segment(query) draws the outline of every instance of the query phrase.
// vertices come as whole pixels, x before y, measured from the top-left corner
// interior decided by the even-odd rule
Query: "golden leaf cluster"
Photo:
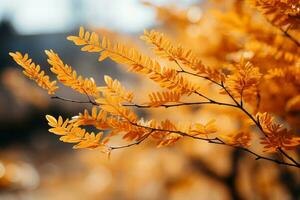
[[[286,120],[294,129],[299,129],[299,118],[297,104],[293,103],[295,97],[299,95],[299,80],[298,76],[299,72],[300,48],[299,38],[300,31],[299,27],[288,27],[291,25],[286,25],[282,27],[270,22],[269,18],[258,9],[249,9],[251,6],[248,1],[241,1],[235,3],[224,12],[218,12],[218,20],[219,24],[218,28],[223,28],[221,32],[223,40],[230,41],[230,47],[225,46],[221,42],[218,47],[224,49],[222,56],[226,57],[225,63],[229,62],[235,62],[239,60],[241,56],[245,56],[254,66],[258,67],[262,77],[259,86],[260,95],[257,104],[257,108],[262,112],[270,112]],[[286,4],[287,8],[292,7],[296,8],[297,1],[282,1],[263,1],[271,6],[273,11],[280,9],[280,4]],[[213,56],[219,52],[213,52]],[[236,8],[236,4],[241,5]],[[213,30],[218,33],[216,29]]]
[[[180,28],[172,28],[180,35],[180,39],[187,38],[191,27],[205,28],[203,32],[194,33],[193,41],[182,45],[172,41],[175,35],[171,39],[161,32],[153,30],[145,31],[140,38],[153,50],[153,56],[146,56],[139,50],[111,40],[94,32],[90,32],[81,27],[78,34],[67,38],[84,51],[98,54],[100,62],[108,58],[114,62],[126,67],[129,71],[148,78],[158,84],[161,90],[148,91],[148,103],[138,103],[134,97],[137,93],[126,90],[122,83],[109,76],[104,76],[105,86],[98,87],[92,78],[83,78],[70,66],[64,63],[53,50],[46,51],[48,62],[51,66],[50,70],[56,75],[58,81],[65,85],[86,96],[88,101],[77,101],[55,96],[59,99],[76,103],[90,103],[93,107],[90,112],[86,109],[69,120],[64,120],[59,115],[58,120],[50,115],[46,117],[51,127],[49,131],[61,136],[63,142],[76,143],[75,148],[101,149],[107,151],[132,146],[140,143],[147,139],[154,140],[159,147],[173,144],[185,137],[240,149],[262,159],[300,168],[300,164],[284,151],[289,150],[294,150],[300,145],[300,139],[294,132],[282,126],[288,121],[287,112],[299,114],[300,106],[300,73],[299,68],[300,44],[289,31],[297,31],[299,23],[299,2],[295,0],[250,0],[245,2],[234,1],[233,5],[224,7],[224,12],[213,13],[207,12],[205,18],[208,22],[193,23],[176,13],[172,17],[170,12],[166,9],[154,6],[156,10],[165,15],[166,19],[174,19],[176,24],[183,24]],[[231,108],[230,117],[240,123],[229,134],[217,130],[217,124],[214,118],[205,123],[193,122],[174,122],[167,118],[159,121],[154,119],[145,119],[139,116],[137,109],[150,108],[150,111],[160,107],[170,108],[191,105],[197,106],[208,105]],[[24,68],[25,75],[34,80],[51,94],[57,89],[56,82],[50,82],[48,76],[25,55],[10,53],[15,61]],[[252,151],[258,144],[258,138],[266,152],[279,154],[285,158],[287,162],[263,156],[256,152]],[[130,143],[123,146],[113,146],[111,137],[120,137]],[[85,130],[86,125],[98,130],[98,134],[90,133]],[[249,9],[249,1],[260,11],[260,15],[256,11]],[[255,131],[250,130],[249,119],[256,127]],[[200,51],[199,46],[205,42],[208,46]],[[218,23],[210,21],[213,15]],[[258,133],[259,137],[251,136]],[[201,83],[211,83],[207,86]],[[282,118],[280,123],[275,121]],[[231,110],[238,110],[238,114]]]
[[[133,106],[136,104],[123,105],[124,102],[133,103],[133,93],[127,91],[118,80],[114,80],[108,76],[103,77],[107,86],[101,87],[97,87],[93,79],[83,79],[81,76],[77,77],[77,73],[69,66],[64,64],[57,54],[51,50],[45,52],[48,56],[48,61],[51,66],[51,71],[56,74],[59,81],[68,86],[81,93],[95,97],[93,104],[98,105],[93,107],[91,114],[86,110],[70,120],[64,120],[60,116],[57,121],[54,117],[47,115],[47,119],[51,127],[50,132],[60,135],[62,135],[61,140],[65,142],[78,143],[74,148],[96,148],[104,146],[101,142],[104,130],[110,130],[110,132],[105,140],[107,142],[110,137],[123,133],[123,138],[131,141],[141,139],[150,132],[151,137],[158,141],[158,146],[163,146],[172,144],[184,136],[188,136],[209,135],[216,132],[214,119],[205,125],[199,123],[191,124],[184,124],[176,125],[169,120],[158,122],[154,121],[144,122],[127,106]],[[129,65],[131,71],[136,71],[146,75],[157,82],[159,82],[162,87],[166,87],[170,91],[157,92],[153,92],[149,94],[150,103],[145,106],[158,107],[171,102],[179,103],[182,94],[198,91],[190,86],[174,69],[165,69],[161,68],[159,63],[149,58],[142,55],[135,49],[128,49],[124,46],[119,44],[113,45],[104,37],[100,45],[98,34],[86,32],[80,27],[79,36],[71,36],[67,38],[72,41],[77,45],[84,45],[82,51],[101,52],[101,60],[105,57],[109,57],[116,62]],[[233,65],[230,70],[232,74],[223,77],[226,85],[224,88],[232,97],[241,101],[250,102],[257,96],[261,75],[258,68],[243,59],[238,63]],[[149,33],[145,32],[142,38],[152,45],[155,53],[159,56],[167,58],[172,61],[178,61],[185,65],[198,65],[198,68],[209,69],[197,59],[193,57],[191,51],[184,52],[181,47],[176,49],[162,34],[152,31]],[[263,143],[268,151],[273,151],[280,147],[287,149],[291,149],[298,145],[298,140],[291,137],[290,131],[283,130],[280,125],[274,125],[271,118],[266,115],[257,117],[268,137],[263,139]],[[226,140],[229,145],[245,146],[246,147],[250,145],[250,135],[246,132],[242,132],[227,137]],[[81,126],[92,126],[99,130],[100,134],[90,133],[86,132]],[[31,60],[26,62],[27,55],[25,59],[21,57],[19,63],[29,63],[30,67]],[[208,80],[214,80],[215,76],[207,73]],[[206,71],[205,70],[200,73],[198,69],[196,76]],[[21,54],[13,54],[14,58]],[[179,75],[179,81],[175,81]]]
[[[230,44],[232,49],[229,49],[230,51],[238,49],[239,51],[250,55],[247,56],[257,61],[259,60],[268,61],[261,68],[268,68],[271,64],[270,68],[274,67],[272,60],[282,63],[284,62],[288,65],[294,64],[299,60],[300,56],[300,51],[295,42],[297,43],[297,37],[292,40],[288,37],[292,37],[289,32],[290,29],[284,28],[279,29],[267,23],[262,16],[256,16],[257,13],[251,11],[248,4],[246,4],[245,9],[235,10],[231,10],[227,12],[216,12],[216,16],[220,24],[220,28],[224,29],[224,34],[228,35],[228,39],[234,40],[240,42],[236,44]],[[224,53],[229,53],[228,50]]]
[[[64,142],[71,143],[79,143],[74,146],[75,149],[84,148],[92,149],[104,147],[104,144],[99,141],[102,139],[103,133],[101,132],[97,133],[99,134],[85,132],[87,131],[76,126],[67,119],[64,121],[62,117],[60,115],[57,119],[50,115],[46,115],[47,120],[50,127],[49,131],[57,135],[61,135],[60,140]]]
[[[234,105],[250,118],[251,122],[256,121],[255,126],[259,126],[258,119],[254,116],[259,112],[265,112],[274,114],[274,118],[283,120],[278,125],[288,123],[293,130],[299,130],[300,92],[299,88],[299,61],[300,43],[299,38],[300,34],[299,25],[299,0],[257,0],[242,1],[234,0],[232,1],[215,1],[206,5],[213,5],[213,12],[204,11],[200,22],[196,25],[186,19],[183,24],[179,13],[174,12],[170,15],[168,6],[157,6],[150,4],[157,12],[157,16],[172,35],[176,39],[195,52],[196,57],[205,63],[209,63],[215,69],[220,69],[225,75],[224,79],[220,82],[221,94],[229,95],[229,99],[235,101]],[[174,61],[175,55],[163,53],[173,51],[178,46],[173,44],[162,34],[155,31],[146,31],[148,42],[153,41],[164,44],[160,46],[153,44],[154,53],[158,56]],[[248,129],[243,130],[239,127],[235,134],[216,134],[229,145],[247,148],[252,143],[252,148],[257,144],[250,141],[257,139],[252,138]],[[288,155],[280,150],[294,150],[298,148],[296,131],[287,130],[279,132],[276,137],[291,135],[291,145],[272,149],[264,144],[264,149],[269,152],[276,152],[298,167],[297,160],[291,159]],[[231,116],[243,125],[244,118]],[[263,134],[262,127],[258,127],[259,134]],[[172,19],[172,25],[164,19]],[[263,157],[253,153],[259,160]],[[177,63],[185,66],[178,58]],[[252,4],[256,9],[250,9]],[[267,138],[264,134],[262,138]],[[276,144],[279,142],[272,141]]]
[[[299,27],[300,7],[300,2],[297,0],[251,0],[251,3],[263,13],[274,25],[282,27],[284,26],[288,26],[290,28],[297,28]]]
[[[55,92],[58,88],[56,85],[56,81],[50,81],[49,76],[45,75],[45,73],[42,69],[42,72],[40,66],[35,64],[28,56],[28,54],[25,54],[24,56],[19,52],[15,52],[17,53],[11,53],[9,54],[15,61],[18,64],[24,69],[23,72],[26,76],[33,80],[41,87],[47,90],[49,94],[54,94]]]
[[[98,129],[101,130],[106,130],[110,127],[109,126],[105,120],[108,113],[102,110],[98,112],[97,108],[95,105],[92,109],[91,115],[86,108],[83,113],[79,113],[79,115],[78,116],[74,116],[71,121],[69,122],[74,123],[75,126],[93,126]]]
[[[278,148],[282,148],[288,150],[293,149],[298,146],[300,145],[300,137],[295,136],[295,135],[292,131],[285,128],[280,124],[274,122],[274,118],[272,117],[267,113],[263,113],[263,114],[260,113],[256,115],[267,137],[265,137],[261,138],[261,143],[264,145],[265,151],[272,152],[274,152],[278,150]]]
[[[109,76],[105,75],[104,78],[105,82],[107,86],[105,87],[98,87],[98,91],[100,91],[104,93],[108,93],[111,95],[117,96],[124,100],[126,102],[132,102],[133,100],[134,95],[132,92],[128,92],[126,91],[118,80],[114,80]]]
[[[97,87],[93,78],[88,79],[81,76],[78,76],[76,71],[72,69],[72,67],[63,63],[63,62],[60,58],[54,51],[50,50],[50,51],[47,50],[45,51],[48,57],[48,62],[52,67],[50,68],[53,73],[57,75],[57,79],[62,83],[83,94],[86,94],[97,97],[99,94]]]
[[[244,60],[242,60],[238,63],[233,65],[233,74],[229,75],[226,79],[225,82],[232,96],[238,99],[242,99],[246,102],[251,102],[255,101],[258,93],[259,85],[262,74],[259,72],[259,68],[254,66],[251,63]]]
[[[194,54],[190,49],[186,49],[180,45],[176,45],[172,44],[170,40],[162,33],[158,32],[154,30],[149,31],[145,30],[143,36],[142,34],[141,39],[145,41],[152,46],[152,48],[155,54],[163,58],[167,58],[168,60],[177,62],[183,64],[184,66],[193,70],[199,75],[203,75],[208,77],[213,80],[220,82],[223,81],[224,77],[223,73],[217,70],[212,68],[206,67],[198,57],[194,55]]]
[[[170,130],[168,131],[157,131],[152,134],[153,137],[157,140],[158,140],[158,146],[164,146],[172,144],[179,140],[182,136],[174,133],[172,132],[177,130],[177,128],[171,121],[167,120],[163,121],[162,120],[161,124],[156,127],[159,129],[166,130]]]
[[[63,63],[63,62],[60,58],[54,51],[50,50],[50,51],[46,50],[45,52],[48,57],[48,63],[52,66],[50,69],[57,77],[58,81],[59,81],[65,85],[70,87],[78,92],[96,97],[99,96],[99,92],[97,88],[96,84],[93,78],[88,79],[81,76],[78,76],[76,71],[72,69],[72,67],[68,65]],[[39,86],[47,90],[49,94],[54,94],[58,87],[55,81],[50,82],[48,74],[46,76],[44,71],[40,71],[40,66],[32,62],[32,59],[28,59],[28,54],[23,55],[17,51],[16,53],[10,53],[10,54],[16,62],[19,65],[24,68],[23,73],[31,79],[35,81]]]
[[[83,51],[96,52],[100,52],[99,62],[108,57],[117,63],[129,66],[128,67],[128,70],[133,72],[142,74],[148,76],[152,80],[160,84],[160,86],[166,88],[181,91],[182,94],[190,94],[197,90],[196,86],[189,81],[184,77],[177,74],[177,71],[171,68],[163,67],[156,61],[147,56],[143,55],[138,51],[136,49],[130,48],[118,43],[113,45],[107,38],[103,37],[101,43],[99,40],[99,36],[94,32],[90,33],[86,31],[81,26],[78,36],[69,36],[68,39],[74,42],[76,45],[83,46],[81,49]]]

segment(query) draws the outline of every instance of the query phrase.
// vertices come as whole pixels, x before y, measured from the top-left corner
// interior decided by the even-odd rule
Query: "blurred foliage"
[[[61,102],[53,105],[42,91],[35,88],[14,69],[7,69],[2,76],[2,83],[20,103],[42,111],[55,106],[48,111],[57,116],[59,112],[63,117],[47,116],[51,132],[57,134],[63,142],[76,143],[73,148],[86,148],[95,150],[71,151],[67,148],[57,148],[55,143],[45,142],[45,138],[34,137],[30,143],[32,151],[27,149],[28,144],[11,147],[1,151],[0,170],[0,197],[6,199],[172,199],[299,199],[300,194],[299,151],[299,116],[300,34],[299,26],[300,6],[298,1],[292,0],[212,0],[182,10],[172,6],[156,6],[146,1],[144,5],[156,10],[160,25],[156,31],[145,31],[141,38],[150,46],[153,53],[133,39],[102,29],[89,32],[80,27],[79,34],[67,37],[84,51],[97,53],[101,62],[107,58],[135,73],[141,74],[140,79],[129,82],[115,80],[109,76],[104,77],[105,86],[99,87],[99,81],[78,75],[76,69],[64,63],[54,51],[46,51],[48,62],[59,83],[57,88],[56,83],[37,67],[26,54],[10,53],[15,61],[22,66],[25,74]],[[66,85],[82,95],[69,97]],[[72,113],[72,119],[66,119],[64,112]],[[153,141],[162,148],[153,149]],[[127,91],[122,82],[134,92]],[[82,109],[81,113],[74,116],[77,111]]]

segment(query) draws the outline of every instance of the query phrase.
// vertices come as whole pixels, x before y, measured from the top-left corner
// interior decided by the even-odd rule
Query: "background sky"
[[[87,24],[99,27],[111,27],[109,29],[126,32],[133,32],[142,30],[155,24],[155,14],[153,10],[148,8],[141,4],[140,0],[25,0],[0,0],[0,21],[6,20],[11,22],[19,34],[35,34],[59,32],[65,32],[76,28],[82,24]],[[151,2],[157,5],[174,3],[177,6],[184,6],[196,2],[193,0],[151,0]]]

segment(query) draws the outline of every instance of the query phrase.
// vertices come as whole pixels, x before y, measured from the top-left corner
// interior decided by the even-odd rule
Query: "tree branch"
[[[133,146],[138,145],[148,138],[151,134],[153,131],[152,129],[148,134],[144,135],[140,140],[136,141],[136,142],[121,146],[110,146],[109,149],[112,150],[127,148]]]
[[[225,106],[233,107],[237,107],[236,105],[220,102],[212,100],[213,101],[195,102],[186,102],[171,104],[164,104],[157,106],[146,105],[136,104],[123,104],[122,106],[128,107],[145,108],[143,109],[154,108],[163,107],[167,108],[172,107],[189,106],[194,105],[206,105],[215,104]],[[58,96],[51,96],[52,99],[58,99],[64,101],[75,103],[86,104],[90,104],[98,106],[102,105],[94,101],[83,101],[70,99]]]
[[[184,137],[188,137],[194,139],[205,141],[209,143],[227,146],[230,147],[246,152],[255,156],[255,160],[264,160],[276,163],[282,165],[290,166],[298,168],[300,168],[300,165],[299,165],[295,163],[289,163],[276,159],[267,157],[259,154],[247,148],[240,146],[229,144],[225,142],[221,139],[217,137],[213,138],[205,138],[192,135],[190,135],[187,133],[175,130],[169,130],[154,128],[145,126],[130,122],[131,124],[136,126],[139,127],[148,129],[151,131],[159,131],[173,133],[180,135]]]
[[[158,107],[166,107],[164,108],[173,107],[184,106],[195,105],[212,104],[225,106],[234,107],[239,109],[247,115],[254,123],[258,127],[265,137],[269,137],[264,131],[258,119],[256,119],[244,108],[242,102],[240,105],[238,102],[227,89],[223,82],[220,84],[207,77],[197,76],[203,78],[212,82],[216,84],[226,91],[229,97],[234,101],[235,105],[216,101],[209,98],[196,91],[195,93],[204,98],[208,100],[207,102],[191,102],[172,104],[163,104]],[[256,161],[261,159],[271,161],[280,164],[292,166],[300,168],[300,164],[296,160],[290,156],[282,149],[278,147],[278,151],[285,157],[294,164],[288,163],[278,160],[262,156],[246,148],[240,147],[238,148],[249,153],[256,156]],[[195,139],[207,141],[210,143],[227,145],[236,148],[236,147],[226,143],[218,138],[213,139],[203,138],[195,136],[190,135],[182,132],[174,131],[167,130],[168,131],[166,132],[171,132],[176,133],[182,136],[186,136]],[[64,98],[56,96],[50,98],[57,99],[78,103],[90,103],[94,105],[101,105],[94,101],[87,95],[89,101],[81,101]],[[153,108],[149,105],[127,104],[122,105],[124,106],[142,108]],[[139,140],[138,142],[130,144],[119,148],[124,148],[139,144]],[[165,130],[161,129],[155,129],[151,128],[151,131],[167,131]],[[187,73],[183,69],[182,73],[183,72]],[[192,73],[188,74],[196,75]],[[149,128],[148,126],[143,128]]]
[[[279,28],[283,34],[293,42],[299,47],[300,47],[300,42],[291,35],[288,33],[288,29],[286,30],[281,29],[283,28]]]
[[[53,99],[57,99],[70,102],[84,104],[90,104],[90,103],[94,105],[95,105],[93,102],[89,101],[83,101],[70,99],[58,96],[52,96],[49,98]]]

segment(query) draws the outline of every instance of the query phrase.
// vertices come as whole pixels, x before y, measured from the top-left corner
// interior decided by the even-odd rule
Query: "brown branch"
[[[288,29],[286,30],[281,29],[283,28],[279,28],[283,34],[293,42],[299,47],[300,47],[300,42],[291,35],[288,33]]]
[[[240,105],[236,105],[212,101],[214,102],[190,102],[174,104],[168,104],[160,105],[160,107],[167,107],[165,108],[172,107],[184,106],[195,105],[200,105],[205,104],[212,105],[214,104],[228,106],[232,107],[236,107],[243,111],[256,125],[266,137],[267,137],[259,121],[254,118],[251,114]],[[149,129],[150,128],[152,132],[153,131],[159,131],[170,132],[195,139],[206,141],[210,143],[217,144],[221,144],[229,146],[236,148],[237,147],[226,143],[217,137],[213,139],[199,137],[191,135],[188,134],[183,132],[177,131],[168,130],[160,129],[154,129],[154,128],[142,126],[137,124],[133,124],[133,125]],[[238,148],[249,153],[256,156],[256,160],[260,160],[260,159],[272,161],[279,164],[282,164],[290,166],[296,166],[300,169],[300,164],[283,150],[280,148],[278,149],[280,153],[286,157],[289,160],[295,164],[293,164],[287,163],[282,161],[262,156],[249,150],[249,149],[244,148],[240,147]],[[101,105],[89,99],[89,101],[82,101],[69,99],[57,96],[53,96],[50,98],[77,103],[90,103],[94,105]],[[130,104],[126,104],[122,106],[130,106],[140,108],[152,108],[151,106],[147,105]],[[133,146],[139,144],[144,140],[147,138],[142,138],[143,140],[128,145],[117,147],[113,147],[112,149],[126,148],[127,147]]]
[[[179,73],[183,73],[194,76],[204,79],[205,79],[217,85],[221,86],[221,84],[214,80],[209,78],[210,77],[205,76],[190,72],[185,70],[180,70],[182,71],[176,71]]]
[[[247,148],[240,146],[229,144],[225,142],[221,139],[217,137],[213,138],[205,138],[192,135],[190,135],[187,133],[175,130],[169,130],[154,128],[145,126],[130,122],[131,124],[136,126],[139,127],[148,129],[151,131],[159,131],[173,133],[180,135],[184,137],[188,137],[194,139],[205,141],[209,143],[222,145],[234,148],[246,152],[255,156],[255,160],[264,160],[276,163],[282,165],[290,166],[298,168],[300,168],[300,165],[299,165],[295,163],[294,164],[285,162],[280,160],[263,156]]]
[[[233,99],[237,106],[236,107],[238,108],[246,114],[255,124],[260,130],[267,139],[268,136],[263,129],[260,123],[259,119],[255,119],[243,106],[243,105],[238,103],[235,99],[226,88],[223,84],[222,84],[224,88],[224,89],[231,98]],[[285,151],[280,148],[278,148],[280,153],[293,163],[300,168],[300,163],[299,163],[285,152]]]
[[[64,101],[72,102],[73,103],[88,104],[99,105],[99,104],[93,101],[82,101],[78,100],[70,99],[64,97],[56,96],[52,96],[49,98],[54,99],[58,99]]]
[[[279,152],[282,154],[288,159],[294,163],[299,167],[300,167],[300,164],[292,157],[285,152],[282,148],[278,148]]]
[[[181,70],[177,72],[180,73],[184,73],[196,76],[207,80],[219,86],[225,90],[225,91],[234,102],[237,105],[227,104],[225,105],[230,105],[232,107],[236,107],[238,108],[246,114],[255,124],[258,127],[265,137],[268,137],[266,133],[264,131],[258,119],[257,121],[243,106],[243,103],[242,98],[241,96],[241,100],[240,105],[237,101],[229,91],[228,91],[223,82],[219,83],[215,81],[208,77],[202,76],[191,72],[185,71],[181,65],[179,63],[176,58],[174,60],[175,62],[179,67]],[[194,92],[194,93],[208,100],[209,103],[212,104],[224,105],[226,104],[219,102],[217,102],[202,94],[197,91]],[[279,149],[280,153],[282,153],[285,157],[296,165],[296,166],[300,168],[300,163],[299,163],[291,157],[285,152],[280,148]],[[283,33],[300,47],[300,43],[291,36],[288,32],[288,31],[289,30],[285,31],[280,28],[281,31],[283,31]],[[259,156],[258,159],[262,159],[264,157]],[[278,161],[277,159],[277,163],[282,161]],[[169,53],[165,51],[166,50],[163,50],[167,53]]]
[[[194,91],[194,93],[207,100],[210,102],[215,102],[215,101],[206,96],[201,93],[197,91]]]
[[[235,102],[236,106],[232,106],[238,108],[248,116],[255,124],[258,127],[265,137],[269,137],[268,136],[264,131],[259,121],[259,119],[256,120],[243,106],[242,101],[242,99],[240,105],[237,101],[227,89],[223,82],[219,85],[217,82],[217,85],[221,86],[233,101]],[[286,153],[283,149],[279,148],[278,147],[279,152],[289,160],[293,163],[300,168],[300,163],[298,162],[293,158]],[[205,79],[212,80],[208,78],[207,78]]]
[[[237,107],[236,105],[220,102],[219,102],[212,100],[213,101],[195,102],[185,102],[173,104],[164,104],[157,106],[146,105],[136,104],[123,104],[122,106],[128,107],[145,108],[145,109],[150,108],[154,108],[163,107],[167,108],[172,107],[186,106],[197,105],[210,105],[214,104],[226,106],[233,107]],[[99,106],[102,105],[94,101],[83,101],[70,99],[58,96],[51,96],[52,99],[58,99],[64,101],[75,103],[86,104],[90,104]]]
[[[180,69],[181,70],[177,72],[184,71],[184,69],[183,68],[177,60],[178,59],[174,59],[174,61]]]
[[[264,131],[259,121],[259,119],[255,119],[243,106],[242,101],[242,99],[240,105],[237,101],[233,96],[227,89],[223,82],[220,83],[222,84],[216,83],[215,84],[223,88],[230,98],[234,101],[236,105],[231,106],[234,107],[238,108],[248,116],[255,124],[260,130],[265,137],[269,137],[268,136]],[[300,168],[300,163],[298,162],[293,158],[286,153],[282,148],[278,148],[279,152],[285,157],[293,163]],[[198,76],[198,77],[203,78],[210,81],[214,83],[215,82],[210,79],[211,78],[205,77]],[[191,73],[188,74],[195,75],[197,74]],[[214,101],[210,99],[209,99],[209,101]]]
[[[70,99],[58,96],[52,96],[49,98],[53,99],[57,99],[70,102],[84,104],[89,104],[93,102],[88,101],[83,101]]]
[[[162,48],[162,49],[168,56],[172,58],[172,59],[180,69],[180,70],[176,72],[179,73],[184,73],[195,76],[202,78],[203,78],[210,81],[215,84],[220,85],[219,83],[213,80],[208,77],[202,76],[198,74],[193,73],[185,70],[184,69],[179,62],[177,57],[175,57],[166,50],[167,49]],[[206,96],[201,93],[197,91],[194,91],[194,93],[204,98],[210,102],[215,102],[215,101]],[[153,40],[152,45],[153,43],[156,47],[160,48],[160,45],[156,43]]]
[[[151,134],[153,131],[152,129],[148,134],[144,135],[140,140],[136,141],[136,142],[121,146],[110,146],[109,149],[112,150],[127,148],[133,146],[138,145],[148,138]]]
[[[130,104],[123,104],[122,106],[134,107],[141,108],[154,108],[163,107],[167,108],[172,107],[186,106],[197,105],[219,105],[231,107],[237,107],[236,105],[220,102],[212,100],[211,101],[197,102],[187,102],[172,104],[164,104],[157,106],[146,105]]]
[[[258,118],[257,121],[248,111],[244,109],[245,108],[241,106],[237,106],[255,123],[255,124],[260,130],[267,139],[268,136],[263,129]],[[300,168],[300,163],[299,163],[293,158],[286,153],[283,149],[279,147],[278,149],[281,154],[296,165],[297,166]]]
[[[84,91],[84,92],[86,95],[90,103],[94,105],[97,105],[97,103],[92,99],[91,98],[85,90]]]
[[[243,112],[251,119],[264,135],[266,137],[268,137],[266,133],[264,131],[259,121],[259,119],[255,119],[243,106],[243,105],[238,103],[236,100],[227,89],[224,84],[223,81],[222,83],[217,85],[222,87],[229,96],[235,103],[237,105],[220,102],[215,101],[197,92],[194,92],[197,94],[207,99],[209,101],[205,102],[190,102],[174,104],[165,104],[158,106],[161,107],[166,107],[164,108],[172,107],[185,106],[192,105],[213,104],[233,107],[238,108]],[[292,166],[300,168],[300,164],[283,150],[280,148],[278,148],[279,152],[294,164],[288,163],[278,160],[262,156],[248,149],[239,147],[239,149],[240,149],[249,153],[256,156],[256,160],[262,159],[271,161],[276,163],[281,164]],[[228,146],[236,147],[229,144],[227,144],[218,138],[213,139],[203,138],[195,136],[189,135],[189,134],[177,131],[176,132],[168,130],[168,132],[171,132],[176,133],[182,136],[186,136],[195,139],[207,141],[210,143],[227,145]],[[78,103],[90,103],[94,105],[101,105],[93,101],[87,94],[89,101],[83,101],[73,100],[56,96],[50,97],[52,98]],[[124,106],[131,106],[139,108],[153,108],[149,105],[127,104],[123,105]],[[123,146],[122,148],[128,147],[139,144],[139,140],[138,142]],[[165,131],[167,130],[159,129],[153,129],[153,128],[150,130],[155,131]],[[148,127],[143,127],[146,128],[150,128]],[[206,78],[210,80],[212,79]]]

